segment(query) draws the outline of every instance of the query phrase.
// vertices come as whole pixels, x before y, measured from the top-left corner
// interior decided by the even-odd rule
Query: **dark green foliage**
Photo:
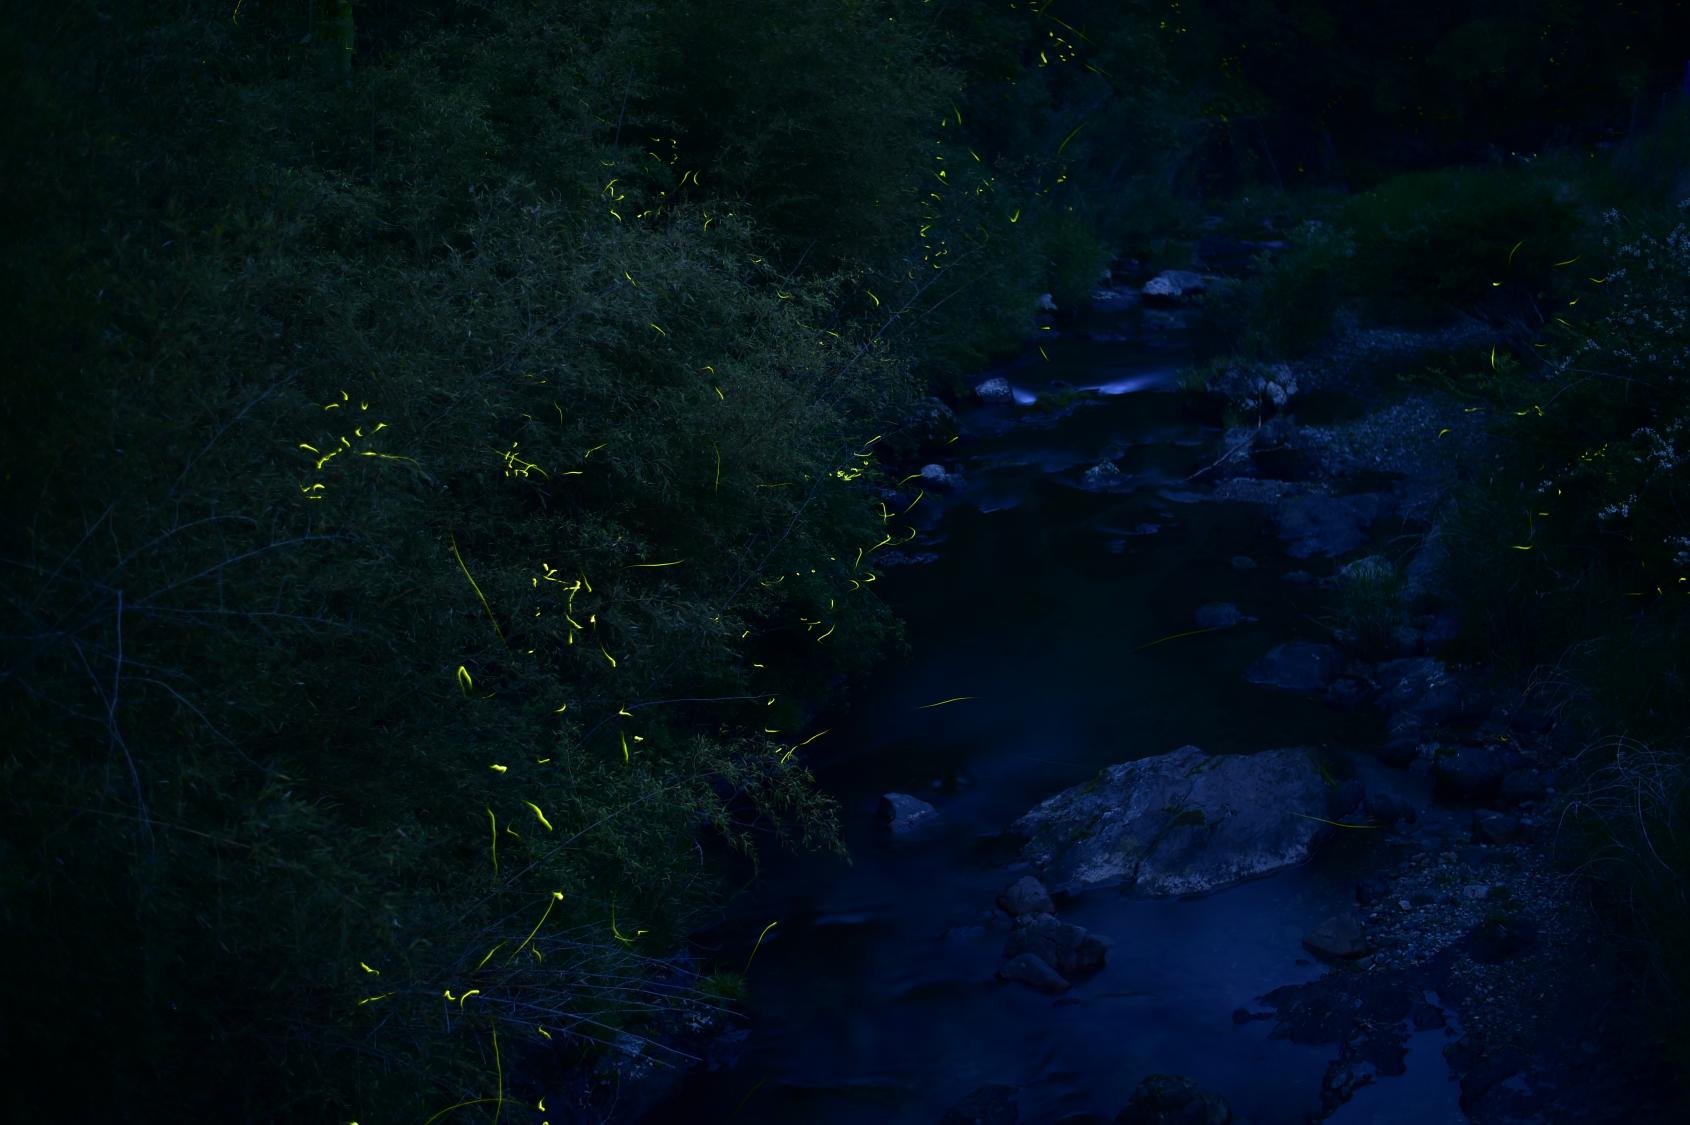
[[[1684,526],[1688,484],[1681,450],[1690,403],[1685,391],[1686,332],[1684,307],[1690,288],[1690,242],[1676,216],[1640,212],[1631,218],[1607,215],[1600,251],[1576,263],[1588,270],[1539,350],[1535,370],[1504,354],[1492,369],[1481,367],[1468,384],[1502,421],[1503,442],[1493,467],[1480,474],[1459,508],[1455,539],[1465,580],[1458,588],[1483,628],[1477,643],[1530,666],[1562,663],[1562,653],[1574,645],[1563,669],[1590,688],[1600,707],[1586,717],[1597,729],[1670,730],[1684,717],[1682,631],[1690,581],[1690,546]]]
[[[1122,113],[1106,80],[1045,74],[1028,12],[985,17],[1014,56],[1007,74],[962,50],[976,15],[942,26],[922,4],[502,4],[180,1],[141,6],[78,2],[20,12],[8,52],[3,296],[14,315],[0,341],[5,536],[0,680],[7,716],[4,924],[36,965],[14,992],[14,1061],[43,1073],[82,1072],[77,1111],[130,1120],[409,1120],[496,1092],[495,1048],[554,1067],[624,1029],[644,1035],[740,991],[727,973],[651,998],[654,966],[721,897],[702,844],[837,846],[836,812],[790,749],[833,687],[899,644],[898,627],[867,581],[886,527],[873,507],[877,446],[916,401],[919,369],[951,370],[1023,338],[1041,288],[1077,295],[1095,277],[1114,204],[1103,189],[1141,166],[1052,133],[1087,113]],[[990,83],[1040,88],[1016,116],[964,121]],[[37,1083],[8,1091],[22,1120],[63,1116],[62,1089]],[[1140,27],[1098,37],[1117,53]]]
[[[1494,302],[1492,291],[1503,285],[1531,294],[1548,286],[1553,262],[1574,257],[1577,225],[1571,188],[1524,169],[1451,169],[1396,177],[1353,199],[1339,214],[1336,221],[1351,232],[1356,250],[1344,278],[1381,316],[1406,321],[1440,321],[1456,308],[1479,309]]]
[[[1217,309],[1207,314],[1225,324],[1230,322],[1240,355],[1263,360],[1302,356],[1315,348],[1326,336],[1338,310],[1349,293],[1356,252],[1355,238],[1345,229],[1312,219],[1290,234],[1288,249],[1274,257],[1261,259],[1256,274],[1235,287],[1217,292]]]

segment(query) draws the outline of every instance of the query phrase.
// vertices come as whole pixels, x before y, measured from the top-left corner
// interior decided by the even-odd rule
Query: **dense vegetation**
[[[873,492],[921,386],[1026,336],[1039,290],[1077,291],[1092,280],[1121,209],[1088,169],[1102,160],[1076,123],[1136,145],[1153,132],[1154,36],[1054,46],[1055,23],[1009,5],[942,16],[912,2],[381,3],[183,2],[144,6],[84,2],[20,12],[9,44],[5,370],[6,708],[5,921],[31,968],[14,992],[13,1057],[84,1074],[77,1103],[114,1119],[417,1119],[454,1102],[496,1096],[504,1063],[648,1031],[655,1009],[733,989],[697,978],[656,996],[650,971],[720,893],[699,841],[752,849],[766,835],[830,844],[835,812],[810,783],[801,751],[829,689],[898,637],[874,590],[874,550],[907,534]],[[27,1118],[51,1117],[65,1090],[12,1085]]]
[[[727,976],[654,991],[651,970],[721,893],[701,846],[834,842],[834,810],[802,766],[815,710],[899,636],[873,589],[873,550],[907,531],[877,505],[883,462],[918,399],[1027,337],[1039,291],[1071,304],[1118,250],[1154,261],[1196,213],[1195,191],[1238,191],[1249,224],[1276,210],[1320,220],[1226,312],[1262,356],[1313,346],[1348,293],[1407,316],[1463,305],[1522,320],[1516,353],[1471,384],[1503,405],[1543,404],[1513,466],[1467,503],[1532,507],[1518,490],[1547,480],[1566,494],[1522,561],[1478,518],[1462,542],[1505,587],[1474,596],[1525,666],[1638,631],[1651,676],[1616,675],[1624,709],[1669,729],[1682,705],[1681,598],[1609,596],[1674,585],[1685,565],[1683,325],[1682,122],[1559,175],[1547,163],[1385,178],[1423,165],[1627,130],[1674,65],[1659,34],[1679,6],[1560,4],[1534,47],[1529,7],[1247,4],[929,4],[913,0],[508,0],[172,0],[150,4],[10,5],[4,176],[3,495],[4,922],[17,954],[6,1053],[40,1074],[78,1074],[76,1089],[13,1082],[6,1095],[28,1120],[85,1112],[115,1119],[417,1120],[454,1103],[496,1097],[514,1060],[585,1055],[667,1006],[733,991]],[[1405,35],[1395,71],[1364,31],[1393,11]],[[1537,83],[1531,66],[1488,62],[1500,27],[1507,51],[1577,80]],[[1403,270],[1419,308],[1386,307]],[[1291,166],[1329,191],[1292,197]],[[1585,292],[1565,331],[1548,313]]]

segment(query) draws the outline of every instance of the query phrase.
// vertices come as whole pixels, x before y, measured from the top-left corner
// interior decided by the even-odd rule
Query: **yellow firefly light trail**
[[[1140,651],[1174,639],[1214,631],[1219,627],[1207,627],[1178,633],[1166,636],[1137,647],[1133,651]]]
[[[960,696],[947,699],[924,705],[920,705],[915,709],[929,709],[960,701],[976,699],[978,697],[968,696]]]
[[[523,941],[512,954],[512,959],[526,947],[544,923],[557,902],[563,901],[564,896],[562,891],[554,891],[540,920]]]
[[[1063,140],[1056,151],[1056,155],[1060,156],[1063,151],[1079,132],[1085,127],[1086,123],[1080,125],[1075,127]]]
[[[453,553],[455,558],[481,603],[501,642],[505,642],[505,638],[496,619],[493,614],[487,600],[465,564],[455,540],[455,533],[448,532]]]
[[[748,972],[756,953],[760,948],[761,943],[768,932],[778,925],[778,920],[767,925],[759,936],[747,961],[745,972]]]

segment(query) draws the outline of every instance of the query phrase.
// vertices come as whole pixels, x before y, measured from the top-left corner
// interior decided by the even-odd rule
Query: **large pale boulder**
[[[1202,275],[1190,270],[1165,270],[1146,282],[1141,291],[1144,297],[1166,301],[1176,301],[1202,293],[1206,290],[1206,280]]]
[[[1008,831],[1025,842],[1023,854],[1048,885],[1072,891],[1111,886],[1138,893],[1162,896],[1202,893],[1303,862],[1328,831],[1326,784],[1311,752],[1299,747],[1247,755],[1215,756],[1190,745],[1170,753],[1108,767],[1091,781],[1052,796],[1016,821]]]

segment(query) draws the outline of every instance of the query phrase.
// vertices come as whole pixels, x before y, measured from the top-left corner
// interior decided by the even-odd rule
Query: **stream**
[[[1274,987],[1311,981],[1326,971],[1299,944],[1307,930],[1348,905],[1377,833],[1344,832],[1308,864],[1198,898],[1145,900],[1099,890],[1058,903],[1058,916],[1112,941],[1106,968],[1056,998],[994,978],[1010,922],[993,898],[1025,870],[990,846],[993,837],[1039,801],[1116,763],[1192,746],[1227,755],[1305,744],[1341,754],[1381,735],[1376,711],[1338,713],[1306,698],[1246,683],[1245,667],[1280,641],[1329,639],[1317,622],[1332,595],[1284,576],[1297,568],[1254,506],[1197,499],[1208,478],[1186,479],[1216,456],[1218,431],[1183,413],[1173,380],[1191,352],[1187,331],[1174,317],[1144,332],[1098,317],[1087,334],[1044,333],[1048,362],[1037,353],[982,375],[1007,377],[1021,402],[972,405],[958,412],[962,437],[942,461],[963,485],[926,495],[911,552],[936,558],[882,567],[881,593],[906,622],[913,657],[884,667],[837,728],[805,750],[823,789],[839,799],[849,856],[769,854],[757,886],[734,903],[714,938],[746,952],[772,920],[749,972],[749,1037],[736,1066],[691,1072],[645,1121],[929,1125],[982,1084],[1014,1085],[1022,1122],[1110,1121],[1148,1073],[1188,1075],[1255,1125],[1303,1122],[1320,1109],[1320,1082],[1334,1051],[1270,1037],[1273,1020],[1234,1021]],[[1408,1072],[1333,1116],[1348,1124],[1461,1121],[1437,1038],[1409,1051]],[[931,830],[896,839],[875,816],[881,794],[914,794],[939,810]],[[1222,601],[1260,620],[1149,644],[1196,628],[1194,611]],[[1108,492],[1083,489],[1081,474],[1105,458],[1123,471]],[[1369,786],[1402,789],[1411,779],[1368,775],[1370,756],[1353,755]],[[1044,408],[1063,383],[1080,392],[1069,406]]]

